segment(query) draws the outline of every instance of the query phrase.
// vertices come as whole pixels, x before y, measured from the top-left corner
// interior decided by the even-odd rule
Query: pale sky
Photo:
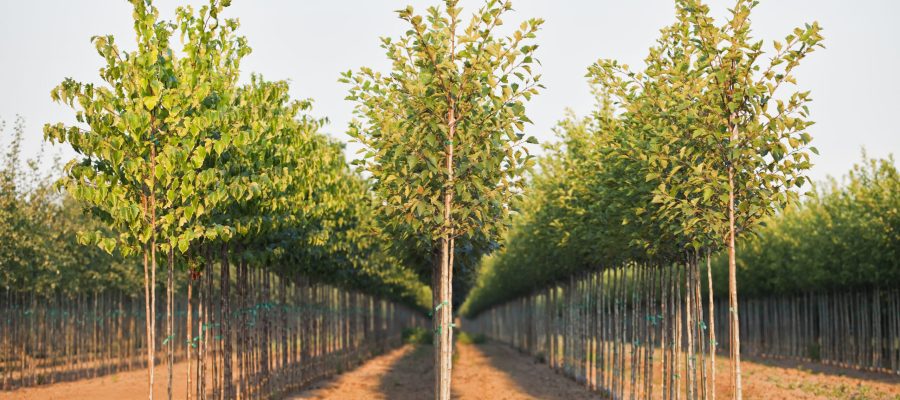
[[[828,175],[842,176],[859,157],[863,146],[871,157],[883,157],[900,150],[900,132],[893,121],[900,109],[900,23],[900,0],[763,0],[752,15],[755,37],[767,40],[782,39],[793,27],[816,20],[823,26],[826,49],[814,53],[796,72],[800,88],[812,91],[811,117],[817,122],[810,130],[820,154],[810,176],[817,181]],[[393,11],[411,3],[418,11],[439,1],[389,1],[385,0],[331,1],[235,0],[225,16],[239,18],[242,24],[239,33],[247,37],[253,51],[242,64],[244,74],[261,73],[268,79],[289,79],[294,98],[314,98],[316,116],[326,116],[332,121],[325,131],[346,142],[345,129],[352,116],[352,104],[344,100],[348,88],[337,81],[340,72],[366,65],[386,72],[388,65],[379,45],[379,36],[397,36],[406,28]],[[66,77],[88,82],[99,82],[98,70],[103,62],[89,41],[92,35],[114,34],[121,47],[133,49],[131,6],[125,0],[0,0],[0,117],[10,124],[17,113],[27,118],[27,152],[37,151],[44,122],[74,122],[74,112],[49,100],[49,91]],[[591,111],[594,102],[584,77],[587,66],[599,58],[614,58],[638,68],[661,28],[674,20],[672,0],[587,0],[583,1],[513,0],[515,11],[505,18],[509,26],[531,16],[547,20],[538,38],[545,91],[526,106],[534,125],[526,128],[526,133],[544,141],[553,139],[551,129],[569,107],[581,116]],[[156,2],[163,16],[170,19],[176,6],[185,2],[199,6],[203,0],[160,0]],[[723,16],[733,1],[708,1],[717,16]],[[462,0],[468,11],[482,2]]]

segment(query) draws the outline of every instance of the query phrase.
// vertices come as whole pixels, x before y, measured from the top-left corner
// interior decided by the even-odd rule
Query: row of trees
[[[713,349],[715,338],[706,323],[713,321],[704,308],[700,288],[699,270],[695,264],[673,265],[663,268],[652,265],[633,264],[573,275],[566,280],[490,308],[465,322],[465,329],[509,344],[545,362],[552,368],[608,398],[671,399],[706,399],[716,397],[716,373],[725,369],[716,369]],[[726,390],[718,394],[728,395],[730,391]]]
[[[598,100],[597,111],[585,118],[571,116],[559,124],[560,145],[550,146],[533,183],[506,238],[507,248],[486,260],[478,283],[463,309],[471,317],[518,296],[527,295],[577,273],[646,264],[665,269],[677,264],[694,271],[703,258],[723,250],[728,254],[729,329],[734,371],[732,384],[736,399],[741,394],[735,243],[737,236],[757,228],[759,220],[797,199],[797,189],[805,184],[804,172],[811,166],[808,127],[809,92],[788,89],[795,81],[792,73],[802,60],[821,45],[820,27],[814,23],[796,29],[782,41],[774,42],[767,61],[762,42],[751,38],[750,15],[756,2],[738,0],[722,25],[716,23],[707,6],[696,0],[676,1],[676,23],[664,29],[645,61],[646,68],[638,73],[615,61],[601,60],[588,68],[588,76]],[[699,275],[675,285],[684,291],[686,286],[699,286]],[[701,319],[691,320],[688,313],[688,324],[701,324]]]
[[[175,301],[174,337],[167,337],[163,343],[173,343],[175,360],[186,361],[188,373],[181,378],[188,391],[175,393],[176,398],[246,398],[276,397],[304,387],[314,381],[353,367],[363,360],[399,345],[405,329],[426,324],[422,312],[386,299],[311,281],[303,276],[286,276],[269,270],[236,264],[223,271],[220,265],[213,265],[192,284],[199,300],[189,304],[181,295]],[[2,301],[0,331],[0,390],[14,390],[19,388],[101,376],[146,366],[147,338],[137,333],[146,328],[143,300],[120,292],[105,291],[98,293],[58,294],[49,298],[40,295],[38,303],[30,294],[5,292]],[[166,358],[166,349],[156,347],[155,358]]]
[[[21,152],[26,127],[24,119],[17,117],[10,131],[0,120],[0,143],[6,150],[0,157],[0,283],[5,296],[22,293],[41,299],[59,293],[73,296],[79,293],[113,290],[136,294],[140,286],[140,278],[134,266],[135,260],[109,254],[94,246],[81,246],[76,238],[77,231],[103,229],[99,220],[83,213],[73,197],[55,191],[54,180],[58,177],[59,165],[58,160],[42,150],[36,157],[24,159]]]
[[[154,353],[159,343],[156,312],[158,281],[165,281],[165,339],[170,399],[175,337],[175,297],[179,287],[186,287],[187,304],[193,304],[193,286],[215,269],[221,275],[222,323],[239,310],[228,290],[238,290],[241,296],[263,289],[252,278],[261,269],[289,280],[299,277],[355,289],[421,307],[427,300],[430,291],[403,262],[404,250],[386,246],[386,232],[373,217],[375,210],[367,181],[350,171],[344,160],[341,146],[319,132],[324,121],[310,116],[311,101],[290,99],[287,83],[254,76],[245,84],[239,84],[240,62],[250,51],[246,38],[237,35],[238,21],[221,17],[229,1],[212,0],[198,10],[180,6],[173,21],[160,20],[158,10],[147,0],[132,0],[137,49],[130,51],[121,50],[112,36],[99,36],[92,39],[105,64],[100,73],[102,84],[82,83],[67,79],[50,93],[53,99],[73,107],[78,125],[48,124],[44,129],[47,141],[68,144],[81,156],[67,164],[61,186],[105,227],[84,229],[78,240],[141,262],[143,269],[150,395],[152,399]],[[230,377],[231,345],[222,348],[223,376]],[[192,306],[185,315],[189,337],[203,337],[193,323]],[[202,307],[209,308],[216,299],[207,296]],[[235,393],[224,390],[220,394],[228,399]]]
[[[802,203],[785,209],[777,215],[767,219],[754,236],[742,243],[742,256],[738,263],[738,276],[744,293],[753,297],[853,291],[870,291],[874,289],[893,289],[892,283],[900,281],[900,192],[900,177],[893,156],[886,159],[869,159],[865,157],[841,180],[831,178],[819,185],[815,194]],[[712,265],[714,282],[721,282],[726,278],[724,259],[715,258]]]
[[[872,290],[828,290],[794,294],[771,294],[749,298],[740,304],[741,315],[742,354],[756,357],[800,360],[840,366],[840,367],[900,374],[900,293],[895,289],[876,288]],[[720,304],[715,308],[720,319],[726,310]],[[720,328],[716,335],[720,336],[726,332]],[[729,343],[722,343],[723,349]]]
[[[814,196],[767,219],[755,235],[741,242],[742,253],[737,272],[743,292],[750,300],[741,304],[742,319],[741,332],[746,338],[742,353],[759,356],[797,358],[855,368],[885,371],[897,373],[900,368],[900,316],[895,282],[900,278],[900,264],[897,252],[900,247],[900,177],[893,157],[877,160],[864,158],[840,181],[832,178],[820,185]],[[713,258],[712,276],[718,287],[727,277],[727,265],[723,257]],[[725,294],[716,289],[716,296]]]
[[[896,208],[898,179],[893,159],[865,161],[854,168],[840,187],[835,180],[818,194],[767,219],[757,233],[739,242],[744,255],[738,262],[738,274],[745,296],[740,305],[741,354],[767,358],[804,360],[851,368],[897,373],[900,363],[900,296],[893,284],[897,265],[891,253],[896,247]],[[715,339],[729,336],[728,326],[714,323],[728,318],[727,291],[723,289],[728,273],[725,254],[713,258],[712,268],[716,299],[711,312],[706,282],[688,277],[706,275],[706,268],[687,269],[678,265],[659,268],[636,265],[574,272],[567,278],[488,308],[465,322],[465,328],[508,343],[546,362],[550,366],[593,389],[615,397],[672,397],[671,391],[693,391],[695,398],[709,398],[715,391],[713,345],[726,352],[731,343]],[[489,278],[495,290],[509,290],[495,277]],[[816,246],[804,245],[803,237],[815,242]],[[859,250],[843,246],[845,242],[855,243]],[[485,272],[498,272],[489,263]],[[647,376],[662,376],[660,381]]]
[[[173,21],[163,21],[149,0],[132,0],[137,49],[123,52],[110,35],[92,38],[104,62],[101,85],[67,80],[52,91],[52,99],[72,106],[78,125],[49,124],[44,128],[47,141],[69,144],[82,157],[67,164],[62,187],[104,226],[81,228],[80,241],[142,263],[151,397],[156,335],[157,282],[165,281],[165,332],[171,379],[174,297],[183,286],[191,305],[194,282],[217,270],[234,290],[247,291],[247,283],[227,275],[233,268],[262,267],[284,276],[302,275],[416,304],[429,294],[419,278],[432,279],[436,337],[437,389],[440,398],[449,398],[454,269],[468,281],[481,254],[495,249],[513,200],[523,189],[522,172],[534,163],[523,144],[536,142],[520,133],[528,121],[523,106],[541,87],[532,69],[536,45],[531,43],[542,20],[528,19],[506,37],[495,35],[512,6],[508,1],[489,0],[465,24],[455,0],[416,16],[410,7],[398,13],[412,28],[399,40],[384,39],[383,44],[394,70],[386,76],[365,68],[345,75],[359,119],[349,131],[366,149],[359,166],[373,177],[369,182],[348,171],[339,146],[318,133],[322,121],[309,116],[310,101],[291,101],[285,82],[269,82],[255,75],[248,84],[238,84],[240,61],[250,51],[245,38],[236,35],[237,21],[219,16],[229,2],[213,0],[199,10],[179,8]],[[229,285],[222,283],[222,316],[231,315]],[[231,351],[225,346],[223,360],[226,377]],[[192,331],[192,307],[187,307],[187,331]],[[160,280],[158,263],[166,266]]]

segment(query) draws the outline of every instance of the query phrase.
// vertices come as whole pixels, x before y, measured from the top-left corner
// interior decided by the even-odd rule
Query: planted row
[[[734,368],[733,383],[735,399],[741,395],[735,242],[738,237],[757,228],[760,220],[798,199],[798,189],[804,186],[811,155],[808,108],[809,93],[795,88],[794,70],[807,55],[821,47],[820,27],[815,23],[799,27],[766,51],[762,42],[751,37],[750,15],[757,2],[737,1],[724,22],[719,25],[701,1],[676,0],[676,23],[662,29],[660,37],[648,53],[643,71],[635,71],[613,60],[601,60],[590,66],[587,75],[598,101],[594,112],[586,117],[568,116],[558,127],[560,143],[548,147],[522,203],[505,240],[505,248],[485,260],[479,280],[462,310],[472,317],[520,296],[532,295],[570,277],[606,269],[643,267],[696,269],[707,256],[723,251],[728,254],[729,339]],[[691,292],[702,283],[700,276],[691,276],[671,290]],[[689,331],[703,320],[688,318]]]
[[[429,295],[428,289],[399,259],[403,252],[386,246],[381,226],[374,218],[368,184],[345,165],[341,146],[319,132],[323,122],[310,114],[311,101],[290,99],[286,81],[268,81],[254,74],[246,85],[238,83],[241,61],[250,51],[246,38],[237,35],[238,21],[221,16],[229,2],[212,0],[198,10],[179,6],[172,21],[160,20],[158,10],[147,0],[133,0],[136,50],[121,50],[111,35],[92,38],[106,65],[100,70],[102,84],[82,83],[67,79],[50,93],[53,99],[73,107],[78,125],[46,124],[46,140],[70,144],[80,157],[67,164],[62,186],[110,229],[83,232],[80,240],[120,254],[139,257],[143,263],[150,393],[152,399],[154,348],[158,343],[155,312],[158,264],[164,264],[166,314],[163,344],[166,348],[170,399],[174,355],[174,298],[179,287],[186,287],[187,302],[192,304],[193,286],[216,266],[227,272],[233,266],[244,272],[231,279],[225,272],[221,307],[226,316],[235,308],[227,281],[233,279],[240,296],[264,289],[261,282],[247,279],[265,271],[290,280],[299,277],[361,290],[418,307]],[[230,383],[231,345],[224,345],[223,367]],[[194,337],[199,337],[189,306],[186,325]],[[187,282],[175,282],[176,271],[186,271]],[[238,346],[236,355],[242,361],[246,350]],[[234,394],[226,389],[218,393],[228,399]]]
[[[764,226],[741,243],[742,256],[738,263],[738,278],[745,294],[752,297],[763,297],[819,293],[864,291],[893,288],[900,279],[900,204],[900,179],[894,158],[862,160],[841,181],[833,178],[820,184],[814,196],[767,219]],[[725,278],[724,261],[718,257],[713,264],[713,278],[719,283]]]

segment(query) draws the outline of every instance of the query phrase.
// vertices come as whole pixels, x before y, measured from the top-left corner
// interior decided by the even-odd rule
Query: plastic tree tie
[[[431,317],[445,305],[448,304],[447,301],[444,301],[440,303],[430,312],[429,312],[428,316]]]

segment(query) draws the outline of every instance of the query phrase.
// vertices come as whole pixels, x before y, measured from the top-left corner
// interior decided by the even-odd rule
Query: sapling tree
[[[83,157],[66,165],[68,176],[64,184],[73,197],[90,205],[92,211],[110,224],[117,234],[112,236],[101,236],[100,232],[88,232],[82,237],[111,252],[117,245],[124,254],[143,253],[147,338],[148,389],[151,400],[154,379],[153,370],[155,354],[155,305],[158,197],[155,173],[163,108],[157,106],[173,66],[172,54],[169,50],[170,28],[157,22],[157,9],[136,0],[133,4],[138,48],[132,53],[121,52],[111,36],[94,37],[93,42],[106,63],[99,73],[107,85],[81,84],[69,78],[51,92],[51,98],[79,108],[76,117],[79,122],[87,125],[89,129],[59,124],[45,126],[45,136],[49,141],[66,142]]]
[[[77,109],[76,120],[88,128],[58,124],[44,126],[47,140],[69,143],[83,158],[69,163],[64,184],[77,200],[84,201],[115,230],[111,236],[101,231],[87,232],[83,237],[108,251],[118,247],[126,254],[141,252],[144,258],[148,353],[149,395],[152,399],[153,366],[156,342],[155,293],[157,251],[163,251],[167,260],[167,307],[168,397],[172,398],[172,365],[174,361],[173,311],[175,253],[187,251],[191,242],[207,236],[219,234],[219,230],[208,230],[195,223],[206,211],[216,209],[217,196],[197,196],[214,182],[213,164],[204,161],[210,149],[231,146],[231,136],[221,134],[223,121],[220,117],[227,110],[238,74],[239,59],[249,51],[242,38],[235,37],[236,20],[218,20],[218,14],[228,3],[212,1],[196,16],[190,8],[178,9],[176,23],[160,21],[157,10],[149,1],[133,0],[135,27],[138,47],[134,52],[120,51],[112,36],[93,37],[94,44],[107,64],[100,72],[105,85],[85,84],[68,79],[52,91],[51,97]],[[179,58],[171,46],[170,38],[179,31],[184,41],[183,56]]]
[[[718,197],[726,202],[726,213],[717,213],[721,222],[709,225],[716,237],[725,237],[729,261],[730,350],[734,368],[733,379],[735,398],[742,399],[735,244],[738,233],[753,230],[759,219],[796,200],[797,190],[806,183],[805,171],[811,167],[809,152],[818,152],[814,147],[808,147],[812,137],[805,130],[814,123],[808,119],[809,92],[797,90],[786,94],[778,91],[787,84],[795,84],[794,70],[806,56],[823,45],[818,23],[807,24],[786,36],[783,42],[776,41],[773,45],[775,51],[768,61],[764,61],[763,42],[751,38],[750,14],[757,1],[739,0],[732,9],[729,21],[715,30],[707,7],[697,2],[688,2],[686,7],[693,29],[698,32],[702,57],[708,59],[706,94],[712,99],[698,124],[706,143],[715,143],[713,155],[704,163],[708,170],[719,172],[705,183],[713,192],[705,197]]]
[[[646,180],[656,184],[652,200],[657,206],[654,219],[680,237],[685,247],[710,252],[726,247],[729,255],[730,348],[734,367],[733,382],[736,398],[741,398],[740,357],[735,269],[735,238],[741,232],[752,230],[760,218],[771,214],[796,198],[798,189],[807,181],[804,173],[810,166],[811,136],[805,131],[812,123],[808,118],[809,92],[780,93],[779,88],[796,83],[792,74],[802,59],[821,46],[820,27],[815,22],[796,29],[781,42],[773,43],[775,53],[765,62],[763,43],[750,37],[750,13],[757,2],[740,0],[730,10],[730,18],[720,27],[709,14],[709,7],[698,1],[677,1],[677,23],[663,31],[663,37],[651,51],[646,72],[634,73],[613,61],[601,61],[591,68],[592,75],[603,87],[612,87],[624,104],[634,132],[647,138],[648,144],[642,158],[646,168]]]
[[[509,1],[488,0],[466,23],[460,18],[461,9],[455,0],[446,0],[444,8],[430,7],[424,15],[416,15],[411,7],[398,11],[399,17],[411,26],[399,39],[383,38],[382,45],[393,67],[386,75],[367,68],[345,74],[341,80],[351,86],[348,98],[355,102],[359,122],[351,125],[350,135],[363,145],[360,167],[370,174],[378,201],[388,224],[432,252],[434,261],[432,272],[435,340],[435,396],[440,399],[450,399],[452,325],[452,283],[454,248],[473,243],[483,248],[497,237],[509,212],[510,200],[520,192],[522,171],[532,163],[523,142],[536,142],[521,133],[528,121],[523,104],[538,92],[540,75],[533,73],[535,45],[531,43],[543,21],[539,19],[525,20],[510,36],[500,37],[495,32],[512,6]]]

